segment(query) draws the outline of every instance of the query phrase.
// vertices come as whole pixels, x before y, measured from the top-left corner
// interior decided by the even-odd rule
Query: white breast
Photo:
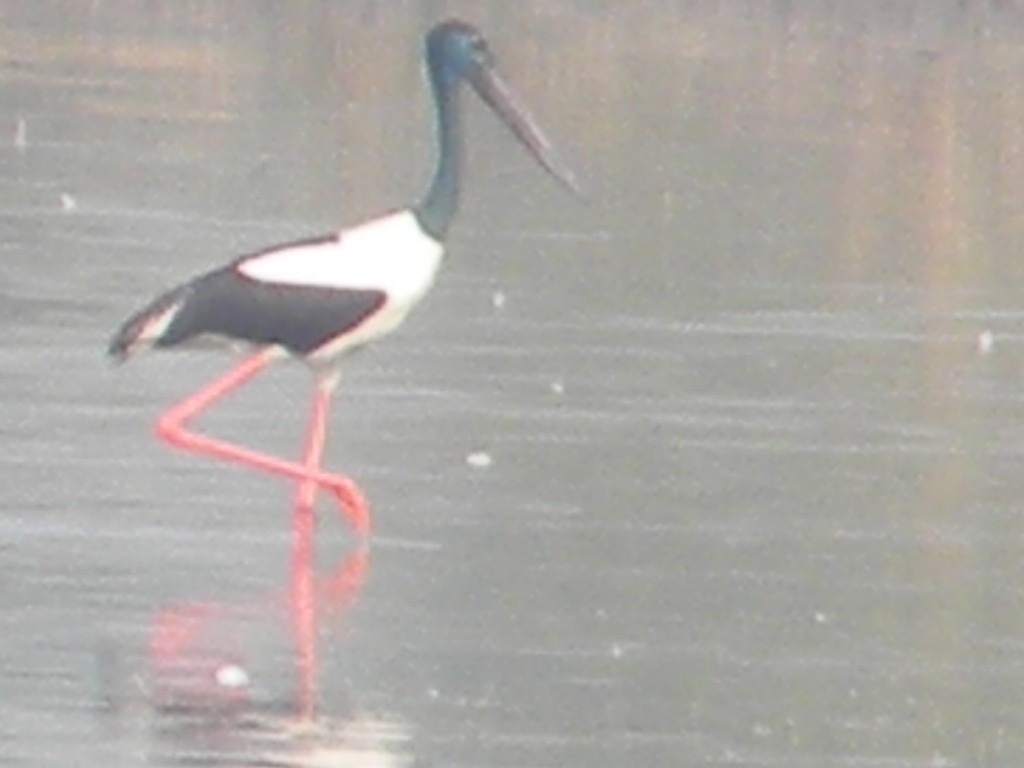
[[[431,286],[443,256],[443,245],[424,232],[413,213],[407,210],[394,213],[341,232],[336,240],[295,246],[273,251],[244,261],[238,265],[239,272],[261,282],[340,289],[371,289],[385,292],[391,305],[404,308],[417,302]]]

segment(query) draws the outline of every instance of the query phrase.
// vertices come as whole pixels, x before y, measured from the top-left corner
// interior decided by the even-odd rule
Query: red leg
[[[203,389],[169,409],[157,420],[156,431],[161,438],[174,447],[212,456],[276,474],[300,481],[300,499],[308,499],[311,508],[316,486],[323,486],[337,498],[347,519],[357,533],[364,537],[369,535],[369,516],[364,498],[354,483],[346,477],[325,473],[317,467],[301,465],[190,431],[186,423],[208,408],[215,402],[247,382],[266,367],[275,354],[272,348],[251,356]],[[314,405],[314,426],[319,425],[316,430],[312,430],[307,445],[307,462],[314,453],[317,466],[323,443],[324,423],[326,419],[326,400],[329,396],[329,389],[322,393],[319,388]]]
[[[357,486],[349,478],[325,473],[320,468],[333,383],[326,378],[318,383],[314,396],[302,465],[192,432],[186,424],[220,399],[246,383],[266,367],[275,354],[272,350],[265,350],[248,358],[209,385],[165,412],[157,422],[157,434],[174,447],[212,456],[284,476],[299,481],[295,499],[293,549],[290,588],[290,610],[297,651],[297,692],[299,712],[304,719],[311,719],[315,711],[316,687],[317,600],[314,583],[314,505],[318,487],[323,486],[337,498],[349,523],[365,539],[369,533],[369,516],[366,503]],[[361,584],[367,553],[362,545],[354,557],[360,565],[347,580],[350,601]]]
[[[318,384],[315,391],[309,427],[307,434],[303,464],[307,476],[299,483],[295,499],[296,526],[301,518],[311,516],[313,511],[318,484],[311,476],[320,471],[320,464],[326,436],[326,423],[329,412],[332,386],[325,384]]]

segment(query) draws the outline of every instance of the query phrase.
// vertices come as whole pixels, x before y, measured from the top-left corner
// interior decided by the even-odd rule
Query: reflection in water
[[[333,598],[307,613],[283,608],[320,583],[311,571],[254,611],[196,602],[158,618],[154,645],[191,663],[150,669],[145,714],[158,738],[108,737],[81,766],[123,764],[98,750],[162,750],[151,763],[337,763],[330,745],[403,755],[407,730],[364,717],[361,700],[416,724],[416,752],[438,765],[617,765],[1018,765],[1024,752],[1021,458],[1024,195],[1024,20],[1015,2],[853,3],[842,0],[588,4],[555,0],[543,3],[479,3],[473,18],[499,39],[512,75],[587,169],[594,219],[574,232],[559,199],[529,185],[529,171],[486,118],[473,127],[484,154],[439,292],[413,329],[346,379],[352,454],[383,507],[406,506],[413,514],[382,517],[385,533],[432,546],[388,551],[350,637],[364,679],[351,684],[307,643]],[[410,55],[430,17],[424,4],[365,2],[238,4],[68,3],[4,2],[0,184],[4,210],[6,478],[0,622],[9,652],[0,671],[2,751],[16,763],[44,764],[47,751],[90,748],[77,677],[88,624],[136,627],[139,606],[161,604],[170,573],[188,596],[249,594],[239,580],[266,572],[268,524],[258,516],[193,516],[198,500],[215,513],[236,501],[232,483],[190,468],[174,477],[180,492],[156,510],[150,500],[166,489],[167,456],[148,456],[137,415],[189,378],[171,364],[131,373],[156,381],[112,380],[93,354],[123,302],[111,299],[210,265],[212,242],[240,249],[329,222],[355,222],[410,192],[432,159],[418,59]],[[219,423],[287,445],[272,380],[248,393],[262,405]],[[460,458],[482,446],[494,462],[468,476]],[[289,649],[269,663],[246,643]],[[311,717],[317,683],[328,701]],[[326,692],[356,689],[346,704]]]
[[[407,764],[408,729],[396,721],[364,716],[351,701],[339,712],[318,707],[317,657],[322,618],[341,615],[352,606],[366,579],[370,551],[364,545],[345,556],[332,571],[320,577],[316,572],[312,528],[296,536],[288,591],[250,605],[230,605],[212,602],[188,602],[167,607],[154,619],[149,649],[146,695],[154,715],[153,731],[171,750],[175,760],[191,764],[197,750],[210,753],[217,764],[398,766]],[[291,696],[268,690],[243,650],[266,623],[269,613],[275,622],[289,624],[294,640],[294,688]]]

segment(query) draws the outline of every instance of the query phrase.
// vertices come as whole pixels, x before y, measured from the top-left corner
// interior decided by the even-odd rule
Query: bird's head
[[[475,27],[460,20],[448,20],[435,26],[426,37],[426,56],[429,69],[442,89],[451,89],[464,80],[500,118],[537,161],[555,178],[575,193],[582,193],[573,173],[557,154],[552,144],[543,133],[524,105],[497,71],[494,56],[487,42]]]

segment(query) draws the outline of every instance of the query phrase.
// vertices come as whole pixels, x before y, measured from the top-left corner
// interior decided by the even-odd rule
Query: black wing
[[[210,336],[262,345],[280,345],[296,355],[308,355],[326,343],[355,329],[384,305],[387,296],[382,292],[370,289],[341,289],[289,284],[266,283],[246,277],[233,264],[201,276],[160,296],[149,305],[128,319],[113,337],[109,347],[110,355],[124,359],[137,347],[146,344],[163,348],[180,345],[201,337]],[[162,322],[166,325],[159,333],[146,339],[147,330]]]

